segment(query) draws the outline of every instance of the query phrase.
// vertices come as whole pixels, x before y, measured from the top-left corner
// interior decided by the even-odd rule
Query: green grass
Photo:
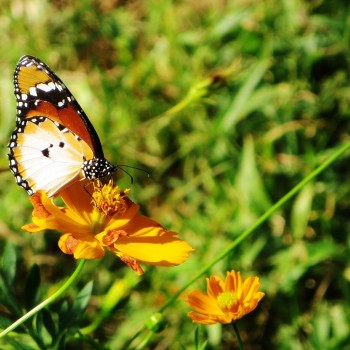
[[[147,169],[152,178],[139,171],[131,171],[134,180],[131,195],[145,213],[179,234],[196,249],[185,264],[173,268],[145,267],[145,274],[139,278],[110,254],[100,260],[88,261],[79,280],[64,299],[70,305],[87,281],[94,280],[92,295],[83,318],[77,321],[76,327],[81,328],[96,323],[96,329],[83,336],[70,337],[66,349],[125,349],[125,344],[144,326],[145,321],[208,263],[216,258],[224,249],[278,200],[349,139],[350,97],[350,25],[350,11],[347,1],[216,1],[190,2],[155,1],[97,2],[25,1],[15,0],[1,6],[0,95],[0,166],[7,168],[6,145],[15,124],[15,100],[13,93],[12,74],[18,58],[24,54],[34,55],[46,62],[63,80],[82,106],[99,133],[107,158],[115,164],[126,164]],[[238,322],[246,349],[350,349],[350,297],[349,242],[350,175],[349,152],[305,187],[207,273],[224,276],[227,270],[236,269],[245,277],[256,275],[262,279],[262,290],[267,294],[255,311]],[[13,283],[15,296],[24,308],[27,291],[23,285],[33,264],[38,264],[41,272],[41,286],[35,300],[39,301],[59,287],[75,268],[75,261],[58,250],[56,232],[27,234],[20,228],[30,221],[31,209],[27,194],[16,185],[10,170],[0,172],[0,252],[4,251],[6,242],[12,242],[18,255],[16,276]],[[168,326],[149,341],[148,349],[195,349],[195,327],[186,315],[189,309],[183,297],[162,313]],[[231,328],[226,326],[200,327],[201,340],[208,340],[207,349],[227,349],[237,344]],[[202,98],[169,116],[166,112],[186,97],[189,91],[208,78],[216,78],[219,83]],[[13,333],[1,348],[16,349],[15,341],[34,346],[26,335]],[[122,294],[112,301],[105,297],[115,283]],[[204,277],[193,284],[189,289],[205,289]],[[64,302],[60,301],[49,308],[53,318]],[[0,327],[10,312],[0,306]],[[106,313],[101,310],[107,302],[113,308]],[[147,335],[146,331],[133,343],[134,347]],[[121,183],[130,186],[126,176]],[[42,338],[49,343],[49,333]]]

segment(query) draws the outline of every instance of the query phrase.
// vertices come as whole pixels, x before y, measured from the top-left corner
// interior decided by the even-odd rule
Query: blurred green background
[[[41,300],[73,271],[76,262],[72,257],[63,255],[57,248],[58,232],[27,234],[19,228],[30,221],[31,207],[26,192],[19,188],[7,167],[7,143],[15,124],[15,99],[13,93],[13,71],[20,56],[27,54],[36,56],[45,62],[59,75],[82,106],[98,132],[108,160],[116,164],[127,164],[148,170],[152,176],[130,169],[134,180],[130,196],[141,205],[143,212],[176,232],[196,249],[188,261],[179,267],[169,268],[143,266],[146,274],[139,278],[110,253],[100,260],[88,262],[79,281],[66,297],[70,301],[88,280],[94,279],[93,295],[79,327],[102,320],[84,340],[71,340],[66,349],[123,349],[127,341],[144,325],[145,319],[165,303],[167,299],[282,196],[349,139],[350,95],[350,13],[348,0],[265,0],[142,1],[2,0],[0,11],[0,143],[1,151],[0,166],[7,170],[0,173],[0,252],[8,240],[15,245],[18,258],[14,291],[19,300],[25,300],[24,282],[32,265],[38,264],[41,271],[41,288],[37,298]],[[236,269],[245,277],[256,275],[260,276],[265,297],[255,311],[238,322],[246,349],[350,349],[350,235],[350,170],[348,153],[306,187],[210,272],[224,276],[227,270]],[[168,326],[151,341],[149,349],[194,349],[194,326],[186,315],[190,310],[182,298],[164,312]],[[167,118],[164,113],[183,99],[192,86],[208,78],[219,81],[215,89],[211,89],[203,99],[190,104],[175,115]],[[236,341],[230,326],[202,327],[202,338],[208,340],[207,349],[230,349]],[[108,292],[114,295],[113,286],[122,294],[105,315],[102,310]],[[195,283],[192,288],[205,289],[204,278]],[[130,180],[124,176],[120,183],[130,187]],[[233,66],[233,74],[224,75]]]

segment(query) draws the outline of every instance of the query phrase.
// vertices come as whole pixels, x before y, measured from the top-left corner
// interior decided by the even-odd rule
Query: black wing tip
[[[31,60],[40,61],[37,57],[30,55],[26,55],[28,54],[24,55],[23,55],[19,58],[18,63],[20,63],[25,60]]]
[[[17,65],[16,64],[15,74],[18,73],[21,67],[26,66],[29,64],[33,64],[37,66],[38,67],[43,67],[47,69],[47,70],[51,70],[49,68],[43,61],[36,57],[31,55],[22,55],[19,59]]]

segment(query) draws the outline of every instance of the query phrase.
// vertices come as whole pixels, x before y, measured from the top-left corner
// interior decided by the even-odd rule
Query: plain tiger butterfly
[[[49,67],[40,60],[32,56],[27,55],[20,58],[14,73],[14,90],[17,102],[17,111],[16,128],[12,134],[8,147],[10,151],[9,157],[11,170],[15,177],[17,184],[22,187],[31,195],[39,190],[43,190],[50,197],[74,183],[81,180],[87,179],[91,181],[110,175],[116,171],[118,166],[113,165],[105,159],[101,143],[97,134],[91,123],[82,109],[65,85]]]

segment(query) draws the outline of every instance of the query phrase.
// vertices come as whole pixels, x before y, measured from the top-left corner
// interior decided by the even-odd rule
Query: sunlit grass
[[[96,340],[95,349],[120,348],[144,325],[146,319],[158,309],[208,262],[214,259],[239,235],[274,203],[349,139],[350,94],[349,63],[349,7],[344,2],[274,1],[255,2],[237,1],[171,2],[135,1],[117,5],[106,2],[99,5],[87,0],[77,3],[16,0],[1,8],[0,95],[0,127],[1,167],[7,167],[6,144],[15,125],[15,100],[13,93],[12,73],[18,58],[24,54],[31,54],[45,61],[63,80],[82,106],[99,133],[107,158],[114,163],[140,167],[152,173],[150,179],[142,172],[130,170],[135,182],[131,187],[131,197],[143,206],[145,213],[178,233],[196,249],[185,265],[168,269],[147,267],[138,284],[128,270],[112,256],[87,263],[77,286],[70,291],[68,301],[90,280],[94,280],[93,294],[81,328],[100,321],[88,336]],[[241,336],[247,347],[276,348],[344,348],[349,340],[349,302],[348,241],[350,196],[348,155],[346,154],[287,203],[228,256],[213,267],[210,273],[221,275],[234,268],[245,275],[259,275],[265,296],[256,311],[240,322]],[[30,222],[31,209],[25,192],[16,185],[10,171],[1,172],[0,231],[2,252],[6,240],[14,243],[19,257],[15,286],[16,296],[23,297],[21,285],[33,263],[39,264],[42,274],[42,293],[59,285],[73,270],[74,260],[60,253],[57,247],[58,235],[28,234],[19,230],[23,224]],[[194,343],[194,327],[187,317],[188,307],[181,299],[164,312],[169,326],[152,340],[150,348],[190,348]],[[195,85],[228,70],[233,64],[237,68],[203,99],[190,104],[169,118],[164,114],[182,100]],[[233,343],[232,334],[217,326],[203,329],[203,337],[208,340],[207,349],[226,348]],[[103,310],[105,296],[118,280],[128,292]],[[203,289],[205,281],[197,281],[193,287]],[[126,175],[121,182],[130,185]]]

